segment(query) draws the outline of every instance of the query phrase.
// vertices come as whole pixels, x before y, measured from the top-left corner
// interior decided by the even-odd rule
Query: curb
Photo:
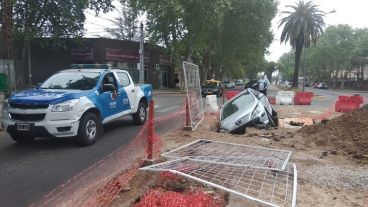
[[[179,92],[171,91],[173,92],[167,91],[169,92],[154,92],[151,94],[156,95],[162,95],[177,94],[185,94],[185,92],[177,91]]]
[[[358,91],[350,90],[346,90],[332,89],[332,91],[340,92],[353,93],[368,93],[368,91]]]

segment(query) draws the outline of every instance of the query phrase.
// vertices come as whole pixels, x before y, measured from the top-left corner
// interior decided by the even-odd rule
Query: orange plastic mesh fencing
[[[151,189],[142,197],[141,201],[133,206],[134,207],[192,207],[218,207],[222,206],[219,201],[216,200],[211,196],[201,191],[186,193],[179,193],[170,191],[166,191],[158,189]]]
[[[142,127],[137,135],[132,139],[130,143],[119,148],[101,160],[69,180],[46,195],[38,202],[31,205],[35,207],[44,206],[87,206],[91,207],[98,206],[108,206],[116,196],[135,174],[140,167],[147,156],[148,148],[148,135],[152,133],[151,137],[153,146],[152,152],[154,157],[159,155],[162,143],[156,130],[166,132],[173,129],[173,126],[182,126],[184,119],[184,111],[180,110],[173,113],[158,118],[154,120],[155,130],[150,130],[150,121],[147,121]]]
[[[134,139],[128,144],[119,148],[109,155],[95,164],[69,180],[48,194],[38,203],[31,205],[34,206],[105,206],[110,203],[115,196],[128,182],[135,172],[141,165],[143,160],[146,156],[147,140],[148,124],[145,124]]]

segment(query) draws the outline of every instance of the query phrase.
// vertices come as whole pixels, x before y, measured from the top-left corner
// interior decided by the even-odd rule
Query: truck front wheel
[[[132,115],[133,116],[133,120],[137,125],[141,125],[145,123],[147,115],[147,111],[145,103],[141,101],[138,106],[137,112]]]
[[[33,142],[33,141],[35,137],[31,136],[25,136],[11,135],[11,138],[15,141],[19,143],[29,143]]]
[[[79,144],[83,146],[88,146],[94,144],[96,141],[101,132],[101,129],[102,125],[99,118],[93,113],[87,112],[87,113],[83,115],[80,121],[77,138],[78,145]]]

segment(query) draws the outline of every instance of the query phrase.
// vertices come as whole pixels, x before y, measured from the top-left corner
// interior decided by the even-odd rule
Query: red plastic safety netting
[[[222,206],[219,201],[215,200],[212,196],[202,191],[193,192],[187,193],[179,193],[171,191],[167,191],[160,189],[151,189],[143,196],[140,202],[134,205],[134,207],[192,207],[218,207]]]
[[[141,128],[138,133],[130,142],[130,143],[119,148],[92,166],[78,174],[46,195],[39,201],[30,206],[104,206],[108,206],[120,191],[125,187],[141,166],[144,160],[151,151],[154,157],[159,155],[162,143],[156,130],[163,133],[177,128],[183,124],[185,114],[184,110],[179,110],[175,112],[156,119],[154,121],[149,119]],[[152,151],[148,150],[149,140],[152,140]]]

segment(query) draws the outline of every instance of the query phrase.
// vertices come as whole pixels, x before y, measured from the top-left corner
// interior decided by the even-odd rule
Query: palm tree
[[[288,15],[280,20],[279,29],[283,24],[284,26],[281,36],[281,42],[290,42],[290,44],[295,51],[295,63],[293,83],[293,87],[298,87],[299,68],[302,51],[304,47],[308,48],[311,42],[316,43],[318,37],[322,35],[325,24],[323,17],[327,14],[318,9],[318,6],[309,1],[306,4],[303,0],[299,0],[299,2],[295,5],[291,5],[285,6],[292,9],[295,11],[285,11],[281,13]]]

